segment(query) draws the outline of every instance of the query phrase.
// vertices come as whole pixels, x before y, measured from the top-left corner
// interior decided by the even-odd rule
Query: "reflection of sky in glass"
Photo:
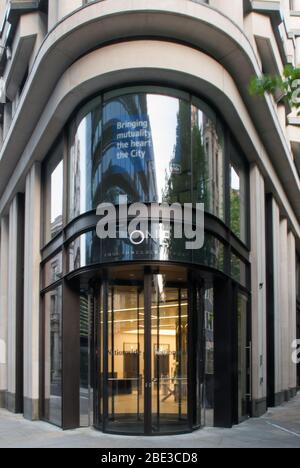
[[[62,215],[62,210],[63,188],[63,161],[61,161],[52,173],[51,176],[51,223],[53,223],[58,217]]]
[[[197,112],[198,126],[200,130],[201,128],[201,135],[203,138],[204,125],[204,121],[203,123],[204,117],[203,111],[199,110]],[[194,108],[193,109],[194,111]]]
[[[240,178],[234,167],[231,167],[231,188],[234,190],[239,191],[240,189]]]
[[[80,213],[86,212],[86,191],[87,183],[86,176],[87,178],[86,169],[86,138],[88,134],[88,122],[89,116],[84,118],[78,128],[77,134],[78,138],[78,147],[77,151],[79,152],[80,158]]]
[[[81,266],[85,266],[87,263],[86,258],[89,246],[90,239],[88,235],[86,234],[84,234],[80,239],[80,254]]]
[[[147,104],[152,135],[155,159],[157,189],[160,200],[165,190],[166,180],[166,169],[169,176],[169,164],[174,157],[173,152],[176,141],[177,117],[179,109],[179,102],[177,99],[165,96],[157,95],[147,95]]]

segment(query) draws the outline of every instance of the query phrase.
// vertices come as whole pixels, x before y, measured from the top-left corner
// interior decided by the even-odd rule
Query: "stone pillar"
[[[7,379],[7,323],[8,315],[7,311],[8,299],[8,253],[9,231],[9,222],[8,217],[4,217],[1,219],[0,232],[0,408],[6,408]]]
[[[24,258],[24,417],[31,420],[35,420],[39,419],[39,326],[40,296],[40,243],[41,191],[41,171],[39,163],[35,163],[29,172],[26,179],[25,208],[25,246],[26,246]]]
[[[252,381],[253,416],[259,416],[265,413],[267,409],[267,387],[266,389],[267,368],[266,355],[267,351],[266,328],[266,253],[265,230],[265,191],[264,180],[257,166],[252,164],[250,173],[251,213],[251,266],[252,288]]]
[[[8,347],[7,362],[8,368],[7,409],[16,413],[22,413],[23,409],[23,279],[24,257],[24,196],[21,194],[17,194],[11,204],[9,212],[9,238],[8,261]]]
[[[281,334],[281,354],[282,376],[282,389],[284,392],[284,396],[287,401],[289,397],[288,393],[289,385],[290,352],[289,337],[289,299],[288,266],[288,262],[287,221],[286,219],[282,219],[280,225],[280,292]]]
[[[296,247],[295,238],[292,232],[289,232],[288,237],[288,282],[289,286],[288,290],[289,310],[289,343],[290,347],[289,358],[289,385],[290,397],[294,397],[296,395],[297,379],[297,366],[293,362],[291,355],[291,346],[293,342],[296,338],[297,332],[296,316],[297,312],[296,305]]]

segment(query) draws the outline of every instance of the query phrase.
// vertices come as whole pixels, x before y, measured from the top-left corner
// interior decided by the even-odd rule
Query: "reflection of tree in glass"
[[[186,102],[180,99],[179,106],[179,110],[177,116],[176,143],[173,152],[174,158],[170,161],[169,174],[166,172],[166,180],[165,189],[163,195],[163,201],[170,204],[175,202],[186,203],[191,202],[191,164],[190,123],[190,105]]]
[[[230,200],[231,222],[231,229],[236,236],[241,237],[241,208],[240,191],[238,190],[231,189]]]
[[[177,116],[176,143],[173,151],[174,157],[170,162],[169,173],[165,173],[165,189],[162,198],[163,202],[170,204],[178,202],[182,204],[191,202],[191,155],[190,132],[190,105],[182,99],[179,103],[179,110]],[[173,228],[170,238],[164,240],[165,258],[180,260],[189,260],[189,251],[184,256],[185,248],[185,239],[175,239],[173,235]]]
[[[209,179],[208,156],[205,150],[204,143],[204,128],[200,127],[199,116],[199,110],[193,106],[192,111],[192,151],[193,163],[194,185],[194,192],[196,201],[200,203],[204,203],[205,209],[209,211],[210,196],[210,192],[208,183]]]
[[[200,251],[194,252],[194,256],[193,261],[196,263],[206,265],[213,268],[217,269],[224,272],[224,258],[225,252],[224,245],[217,239],[213,236],[206,233],[205,236],[205,241],[204,245]]]
[[[239,258],[236,255],[232,254],[231,259],[231,274],[232,278],[239,282],[240,282],[241,278],[241,262]]]
[[[221,218],[224,216],[224,151],[223,136],[221,128],[210,118],[203,112],[196,107],[192,107],[192,136],[193,182],[193,191],[195,202],[204,203],[205,211],[209,212]]]

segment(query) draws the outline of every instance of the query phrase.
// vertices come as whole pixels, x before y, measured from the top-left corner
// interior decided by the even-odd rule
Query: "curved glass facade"
[[[70,243],[68,247],[68,273],[85,267],[100,264],[120,262],[148,261],[167,261],[189,263],[210,267],[225,272],[225,248],[223,243],[211,234],[206,232],[204,246],[199,250],[194,251],[185,249],[185,239],[165,239],[158,243],[150,239],[146,240],[142,245],[133,245],[130,240],[122,239],[114,239],[100,240],[97,236],[96,231],[91,231],[82,234]]]
[[[243,318],[238,310],[229,311],[230,304],[238,304],[236,296],[241,290],[246,296],[249,284],[248,227],[248,168],[223,121],[207,103],[186,93],[155,87],[138,87],[102,94],[91,100],[78,111],[67,126],[58,147],[44,164],[45,191],[43,269],[43,288],[45,323],[45,353],[49,356],[45,370],[44,399],[44,418],[59,425],[71,416],[81,425],[93,424],[102,431],[129,434],[162,434],[188,431],[217,422],[223,395],[221,390],[230,378],[222,372],[223,350],[216,345],[220,337],[230,343],[233,338],[223,334],[231,328],[232,313],[238,323],[240,317],[240,333],[247,345],[247,306],[243,307]],[[126,196],[128,204],[138,202],[146,204],[144,215],[151,212],[151,203],[181,206],[204,203],[205,232],[203,247],[194,250],[186,248],[186,226],[195,233],[196,212],[182,225],[185,235],[176,239],[176,230],[181,223],[168,222],[167,237],[163,215],[151,222],[157,237],[151,235],[135,243],[130,236],[121,239],[123,218],[117,219],[121,211],[120,196]],[[102,203],[110,203],[116,216],[116,238],[99,239],[97,232],[99,219],[97,208]],[[76,362],[63,360],[64,333],[69,326],[61,327],[62,319],[79,334],[74,342],[81,343]],[[63,375],[74,375],[74,383],[78,385],[79,415],[70,414],[62,402],[72,390],[70,380],[63,380]],[[240,413],[246,411],[247,375],[245,360],[240,358],[243,375],[238,396]],[[54,194],[52,180],[56,180],[59,166],[60,193]],[[132,214],[127,214],[126,223],[132,223]]]
[[[135,202],[152,203],[150,202],[185,203],[192,201],[205,203],[205,210],[224,220],[224,138],[222,126],[212,110],[206,104],[188,97],[184,98],[152,93],[139,92],[94,100],[81,111],[71,126],[70,133],[69,208],[69,220],[97,207],[100,202],[109,202],[117,204],[120,195],[127,195],[129,203]]]

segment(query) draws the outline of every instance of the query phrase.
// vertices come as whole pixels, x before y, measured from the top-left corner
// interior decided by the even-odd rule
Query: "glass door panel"
[[[238,418],[240,423],[249,417],[249,411],[248,407],[249,399],[249,377],[250,373],[249,368],[249,358],[250,352],[248,336],[248,302],[247,297],[239,293],[238,296]]]
[[[138,286],[129,286],[115,285],[109,287],[107,319],[108,331],[108,373],[107,377],[108,393],[108,414],[106,428],[111,431],[140,433],[144,433],[144,299],[143,288]]]
[[[168,287],[165,275],[153,275],[152,282],[151,323],[151,364],[152,382],[151,386],[152,428],[153,433],[169,432],[187,429],[188,423],[188,354],[187,350],[188,336],[188,293],[186,288],[181,287]]]
[[[95,411],[97,415],[94,422],[105,431],[127,434],[161,434],[187,431],[199,426],[201,422],[201,404],[204,380],[203,301],[203,290],[196,281],[189,283],[186,270],[174,267],[161,274],[154,274],[150,271],[121,269],[108,271],[108,279],[103,280],[99,301],[95,303],[96,317],[97,379],[97,389]],[[189,377],[194,382],[188,386]]]

